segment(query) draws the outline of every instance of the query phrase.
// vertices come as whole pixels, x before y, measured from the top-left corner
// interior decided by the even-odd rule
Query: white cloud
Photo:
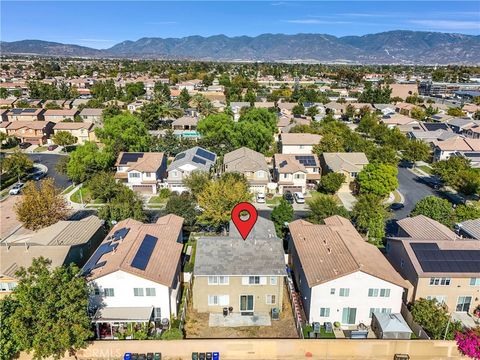
[[[451,20],[431,20],[425,19],[427,20],[409,20],[410,23],[427,27],[434,29],[455,30],[480,30],[480,26],[479,22],[473,21]]]

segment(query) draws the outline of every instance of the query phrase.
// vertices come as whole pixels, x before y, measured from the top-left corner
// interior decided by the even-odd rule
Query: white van
[[[259,203],[264,203],[266,202],[266,198],[264,193],[258,193],[256,196],[256,202]]]
[[[305,203],[305,199],[303,194],[300,192],[295,192],[294,194],[294,198],[297,203],[300,204],[301,204]]]

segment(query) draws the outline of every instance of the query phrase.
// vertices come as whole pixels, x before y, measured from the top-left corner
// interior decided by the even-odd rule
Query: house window
[[[114,288],[104,288],[104,296],[107,297],[114,297]]]
[[[140,178],[140,173],[135,172],[133,173],[129,173],[129,177],[132,178]]]
[[[7,287],[9,291],[13,291],[17,285],[17,283],[15,282],[8,282],[7,285]]]
[[[320,308],[320,317],[329,317],[330,315],[330,308],[322,308],[324,307]]]
[[[270,285],[277,285],[277,277],[270,277]]]
[[[100,291],[98,287],[94,287],[93,290],[93,292],[95,296],[99,296],[100,295]]]
[[[391,312],[391,308],[370,308],[369,310],[370,318],[371,318],[373,313],[375,312],[380,313],[390,314]]]
[[[350,172],[350,176],[353,178],[356,178],[358,174],[357,172],[353,172],[351,174]]]
[[[304,178],[304,174],[295,174],[294,177],[296,179],[303,179]]]
[[[227,276],[209,276],[208,279],[208,285],[228,285],[229,283],[229,277]]]
[[[299,145],[300,150],[301,149],[304,149],[304,145]]]
[[[0,291],[5,292],[3,291],[7,291],[7,283],[2,283],[4,282],[0,283]]]
[[[146,173],[145,174],[146,177],[151,177],[152,175],[152,173],[150,172],[148,172]]]
[[[445,305],[447,298],[447,296],[443,295],[435,295],[431,296],[429,295],[425,297],[427,298],[425,299],[430,300],[435,300],[439,303],[444,303]]]
[[[288,176],[288,174],[283,174],[283,178],[286,179]]]
[[[470,285],[475,286],[480,286],[480,278],[471,278],[470,281]]]
[[[156,289],[154,288],[148,288],[144,289],[146,290],[146,296],[156,296]]]
[[[390,297],[390,289],[380,289],[380,297]]]
[[[252,285],[260,284],[260,277],[258,276],[250,276],[248,282],[251,286]]]
[[[229,305],[229,295],[208,295],[208,305],[211,306],[222,306]]]
[[[429,285],[432,286],[446,286],[450,285],[451,279],[449,278],[430,278],[430,282]]]
[[[368,297],[377,297],[378,295],[378,289],[372,289],[372,288],[368,290]]]
[[[177,177],[178,175],[177,176],[177,171],[171,171],[171,173],[173,177]]]
[[[144,292],[143,288],[134,288],[134,296],[138,297],[142,296],[142,297],[144,296]]]
[[[275,305],[276,303],[276,295],[266,295],[266,304],[269,305]]]
[[[258,171],[257,173],[257,177],[260,178],[264,178],[265,176],[265,172],[263,171]]]
[[[348,297],[349,295],[349,290],[351,289],[347,288],[340,288],[339,295],[342,297]]]
[[[404,260],[401,260],[400,265],[401,268],[404,268],[405,262]]]
[[[154,318],[157,319],[161,319],[161,308],[154,308]]]
[[[332,295],[336,294],[335,293],[335,288],[331,288],[330,293]]]

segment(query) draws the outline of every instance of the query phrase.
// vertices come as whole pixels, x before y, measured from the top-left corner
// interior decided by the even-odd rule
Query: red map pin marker
[[[247,202],[243,202],[238,204],[232,209],[231,216],[233,222],[243,239],[245,240],[249,234],[256,222],[258,217],[257,209],[251,204]],[[244,220],[239,216],[243,211],[248,212],[249,215],[248,219]]]

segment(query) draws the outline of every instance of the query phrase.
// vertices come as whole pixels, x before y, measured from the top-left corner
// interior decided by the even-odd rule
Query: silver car
[[[9,194],[12,195],[16,195],[20,194],[21,190],[24,186],[26,184],[22,183],[17,183],[10,189]]]

